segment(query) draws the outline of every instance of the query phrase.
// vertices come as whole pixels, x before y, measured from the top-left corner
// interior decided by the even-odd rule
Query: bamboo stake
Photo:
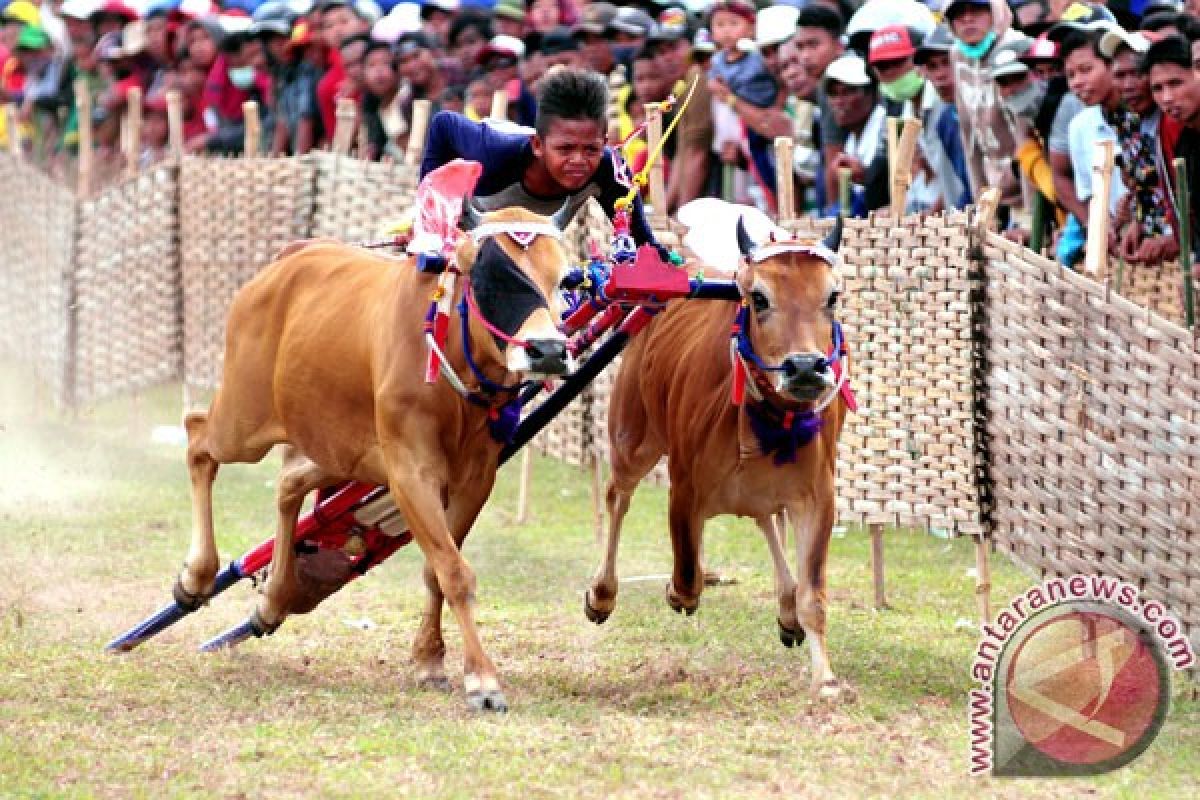
[[[874,593],[874,606],[878,611],[887,608],[885,593],[883,535],[883,523],[870,523],[869,528],[871,540],[871,559]]]
[[[349,153],[354,139],[357,114],[354,100],[350,98],[341,98],[337,103],[335,119],[335,130],[333,138],[333,152],[338,155],[345,155]]]
[[[1109,221],[1109,198],[1115,159],[1115,143],[1111,141],[1102,141],[1097,143],[1093,169],[1092,194],[1090,201],[1085,254],[1085,268],[1088,274],[1096,275],[1105,269],[1107,262]]]
[[[254,101],[245,101],[242,106],[244,126],[244,140],[243,155],[247,158],[257,157],[260,153],[261,139],[261,125],[258,104]]]
[[[653,218],[652,223],[654,228],[660,230],[666,228],[666,193],[664,173],[664,160],[658,157],[650,167],[649,182],[649,199]],[[646,108],[647,130],[647,152],[655,153],[663,134],[663,121],[661,105],[648,103]]]
[[[1033,198],[1030,249],[1042,256],[1045,235],[1047,202],[1042,192],[1034,190]]]
[[[132,87],[127,94],[126,129],[125,151],[127,176],[132,178],[139,174],[141,159],[142,95],[141,87]]]
[[[74,85],[78,134],[78,162],[77,193],[79,197],[85,198],[91,195],[94,160],[92,118],[92,99],[86,80],[81,78],[75,80]]]
[[[906,206],[907,193],[912,181],[913,165],[922,124],[918,119],[904,119],[903,131],[899,138],[896,150],[894,163],[888,163],[892,174],[890,189],[891,214],[896,225],[903,216]]]
[[[1183,274],[1184,307],[1186,324],[1190,329],[1195,327],[1195,298],[1192,271],[1193,262],[1192,255],[1192,234],[1190,220],[1190,192],[1185,160],[1177,157],[1173,163],[1176,179],[1176,198],[1177,217],[1180,228],[1180,262]]]
[[[183,99],[180,91],[173,89],[166,92],[168,123],[168,148],[171,158],[178,162],[183,157],[185,149]]]
[[[889,188],[893,185],[895,177],[896,153],[899,145],[899,141],[901,120],[895,117],[887,117],[887,139],[886,143],[887,147],[888,167],[888,184]]]
[[[405,154],[405,164],[416,167],[421,161],[424,149],[431,112],[431,102],[426,99],[416,99],[413,105],[413,117]]]
[[[22,151],[17,109],[16,104],[9,103],[4,106],[3,112],[5,116],[5,124],[10,154],[19,159],[22,155]]]
[[[795,195],[795,184],[793,166],[793,159],[794,143],[791,137],[781,136],[775,139],[774,144],[776,171],[778,218],[780,222],[785,224],[794,220],[796,212]]]
[[[989,558],[989,543],[986,537],[979,535],[975,537],[976,561],[976,587],[975,591],[980,614],[981,626],[986,625],[991,621],[990,604],[990,592],[991,588]]]
[[[503,90],[496,90],[493,94],[489,117],[493,119],[500,120],[507,119],[508,103],[508,99],[507,92]]]
[[[532,468],[532,448],[526,447],[522,454],[518,491],[516,517],[515,521],[519,524],[523,524],[528,520],[529,502],[529,492]]]
[[[847,167],[840,167],[838,170],[838,201],[842,216],[847,217],[852,216],[851,211],[851,194],[852,170]]]

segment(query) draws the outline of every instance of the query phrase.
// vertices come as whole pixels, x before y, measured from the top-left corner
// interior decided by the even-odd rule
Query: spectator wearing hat
[[[1011,160],[1017,145],[1015,123],[1002,109],[992,85],[991,71],[997,49],[1021,39],[1023,35],[1011,29],[1012,12],[1004,0],[953,0],[944,13],[956,41],[951,57],[958,83],[956,99],[972,193],[976,195],[988,186],[999,189],[1001,196],[1001,223],[1006,228],[1011,209],[1025,207],[1023,190]]]
[[[608,27],[618,10],[611,3],[597,1],[589,3],[583,12],[582,19],[573,32],[581,45],[581,53],[584,63],[590,68],[604,75],[609,75],[617,64],[607,35]]]
[[[584,64],[580,44],[566,27],[559,27],[541,36],[538,50],[542,57],[543,70],[548,71],[555,67],[583,68]]]
[[[486,123],[473,122],[460,115],[441,112],[431,122],[421,169],[421,176],[459,157],[481,163],[482,172],[470,202],[482,211],[519,206],[549,217],[565,207],[567,219],[572,218],[589,198],[595,197],[608,217],[614,216],[617,201],[627,196],[634,183],[621,159],[605,145],[608,92],[604,77],[589,70],[565,68],[549,72],[538,85],[538,113],[534,133],[500,131]],[[641,198],[635,194],[630,214],[630,233],[637,244],[658,245],[644,215]]]
[[[770,108],[783,99],[777,81],[768,70],[761,56],[753,50],[752,35],[756,19],[756,9],[749,0],[719,0],[710,8],[709,21],[718,50],[709,69],[710,89],[717,100],[736,111],[736,103],[740,101],[759,108]],[[775,173],[769,141],[752,130],[747,130],[741,138],[752,174],[766,196],[767,206],[774,205]],[[734,152],[726,143],[722,157],[728,164],[732,161]]]
[[[92,16],[98,37],[107,34],[114,34],[119,35],[127,24],[138,19],[140,14],[122,0],[104,0]]]
[[[945,26],[941,26],[924,40],[915,53],[914,62],[936,94],[936,98],[927,111],[921,133],[921,151],[937,183],[940,199],[937,209],[962,209],[971,203],[971,195],[955,101],[955,85],[953,69],[949,61],[954,39]]]
[[[1125,223],[1118,250],[1122,257],[1133,263],[1159,263],[1179,255],[1174,233],[1169,220],[1168,201],[1157,163],[1157,143],[1162,115],[1154,102],[1148,77],[1139,72],[1138,63],[1153,42],[1145,34],[1115,29],[1103,34],[1097,46],[1100,53],[1111,59],[1112,80],[1120,97],[1121,106],[1115,111],[1106,111],[1105,117],[1115,132],[1120,149],[1119,165],[1129,191],[1118,220]],[[1151,34],[1156,40],[1162,37]]]
[[[655,25],[655,19],[641,9],[630,6],[622,6],[617,9],[607,26],[606,33],[612,44],[612,52],[614,59],[628,70],[635,53],[644,45]]]
[[[283,44],[277,68],[272,81],[275,125],[271,150],[272,155],[301,155],[307,153],[325,138],[317,97],[317,89],[322,75],[323,47],[307,22],[301,21],[292,28]]]
[[[448,43],[448,35],[451,23],[460,10],[460,0],[424,0],[421,5],[420,15],[422,22],[422,30],[430,37],[437,47],[445,47]]]
[[[1021,60],[1028,65],[1036,77],[1049,84],[1052,80],[1060,80],[1065,88],[1065,75],[1063,74],[1062,63],[1058,50],[1058,44],[1043,34],[1029,43],[1028,49],[1021,56]]]
[[[484,77],[489,93],[489,105],[492,93],[503,90],[507,98],[509,118],[521,125],[530,127],[534,124],[536,113],[536,99],[521,80],[519,66],[525,51],[523,42],[518,38],[505,35],[496,35],[488,43],[478,57],[478,66]]]
[[[837,59],[827,68],[823,85],[835,121],[846,134],[843,148],[833,163],[826,170],[834,173],[843,168],[850,170],[852,186],[851,209],[839,209],[835,202],[826,212],[863,216],[869,211],[887,207],[890,195],[886,127],[887,112],[879,99],[876,84],[868,72],[866,63],[856,54],[846,54]]]
[[[869,39],[867,60],[877,79],[889,116],[918,118],[925,122],[927,113],[937,99],[936,91],[926,81],[921,71],[916,68],[915,61],[916,49],[911,31],[901,25],[890,25],[877,29]]]
[[[760,9],[756,14],[755,44],[768,70],[779,82],[781,78],[780,49],[781,45],[790,40],[797,30],[797,23],[800,12],[798,6],[787,4],[777,4]]]
[[[493,22],[495,33],[499,35],[505,35],[519,38],[525,33],[527,15],[525,0],[498,0],[493,8]]]

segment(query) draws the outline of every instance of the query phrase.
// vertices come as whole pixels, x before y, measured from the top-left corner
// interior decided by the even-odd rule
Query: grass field
[[[620,564],[623,583],[616,613],[602,628],[585,621],[581,592],[595,565],[587,477],[546,459],[535,462],[531,522],[514,525],[516,469],[507,469],[465,549],[479,576],[479,623],[513,709],[504,716],[473,716],[462,701],[459,633],[447,614],[448,669],[457,689],[449,695],[415,688],[408,653],[423,598],[415,546],[330,599],[311,615],[291,619],[275,636],[217,655],[198,655],[195,645],[248,613],[254,590],[242,585],[132,654],[114,658],[101,652],[107,639],[164,602],[186,547],[190,502],[180,446],[151,442],[152,426],[178,422],[178,389],[155,391],[136,404],[112,404],[70,422],[42,411],[19,374],[0,372],[0,797],[681,797],[1194,797],[1200,795],[1200,704],[1186,698],[1181,680],[1167,725],[1147,753],[1122,771],[1094,779],[1005,781],[967,777],[966,701],[975,641],[971,544],[893,531],[887,537],[889,612],[872,611],[868,539],[854,528],[835,538],[831,558],[830,646],[835,670],[855,688],[857,701],[832,708],[808,704],[808,649],[786,650],[776,639],[769,560],[758,532],[746,521],[719,519],[708,529],[707,560],[738,583],[706,592],[696,617],[671,614],[663,599],[663,574],[670,569],[662,490],[642,490],[630,514]],[[262,540],[272,529],[273,458],[259,466],[222,468],[216,491],[218,541],[225,559]],[[1031,579],[998,555],[993,562],[994,598],[1001,603],[1031,585]]]

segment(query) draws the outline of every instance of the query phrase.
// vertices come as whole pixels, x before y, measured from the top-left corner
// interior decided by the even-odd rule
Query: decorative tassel
[[[732,356],[732,370],[733,368],[731,401],[734,406],[742,406],[744,401],[747,372],[745,365],[735,351]]]
[[[438,347],[444,350],[448,334],[449,316],[438,309],[433,316],[431,332]],[[425,380],[426,384],[433,384],[437,382],[441,367],[440,360],[431,348],[428,356]]]

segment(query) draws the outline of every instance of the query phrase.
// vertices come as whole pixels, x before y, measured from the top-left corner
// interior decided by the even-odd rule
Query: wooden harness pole
[[[431,102],[427,99],[416,99],[413,104],[412,121],[405,153],[405,164],[411,167],[418,166],[422,158],[431,114]]]
[[[884,557],[883,538],[883,523],[869,523],[869,529],[871,544],[871,560],[874,594],[874,609],[882,610],[887,608],[885,592]]]
[[[791,137],[781,136],[774,139],[774,148],[776,167],[778,221],[785,226],[795,220],[796,211],[795,194],[795,181],[793,167],[793,160],[794,144]]]
[[[1088,274],[1097,275],[1104,269],[1107,263],[1109,222],[1109,198],[1115,160],[1115,143],[1111,141],[1101,141],[1096,144],[1095,157],[1093,165],[1092,195],[1090,200],[1085,257],[1085,268]]]
[[[261,127],[258,104],[254,101],[247,101],[242,104],[244,127],[244,146],[243,151],[244,157],[249,158],[257,157],[259,153],[261,140]]]
[[[127,99],[125,152],[127,177],[137,177],[140,170],[141,155],[142,91],[140,87],[132,87],[127,94]]]
[[[522,455],[519,479],[517,507],[515,520],[517,524],[523,524],[528,520],[529,502],[529,492],[532,468],[532,447],[525,447]]]

